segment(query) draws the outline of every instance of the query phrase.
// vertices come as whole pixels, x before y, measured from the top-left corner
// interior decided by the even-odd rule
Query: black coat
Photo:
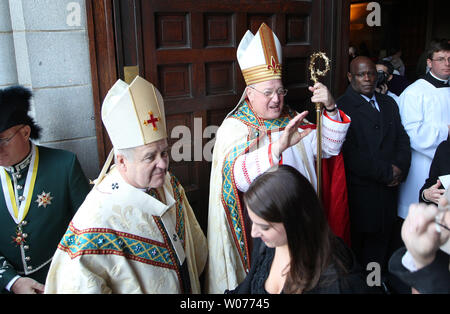
[[[359,232],[380,232],[394,223],[397,212],[398,187],[390,187],[386,186],[393,180],[392,164],[402,170],[403,180],[407,177],[411,160],[411,153],[409,137],[403,127],[396,102],[391,97],[378,93],[374,93],[381,112],[375,109],[360,95],[354,91],[350,85],[343,96],[337,100],[338,107],[351,117],[351,124],[343,148],[344,158],[348,188],[350,221],[352,225],[352,229]]]
[[[425,202],[431,204],[432,202],[425,201],[422,197],[421,198],[423,190],[427,189],[436,183],[439,176],[444,176],[450,174],[450,139],[447,139],[440,144],[437,148],[430,167],[429,176],[426,180],[422,188],[420,189],[418,197],[419,197],[419,202]],[[441,187],[443,189],[442,184]]]
[[[436,253],[436,257],[432,263],[414,272],[411,272],[402,265],[402,258],[406,251],[404,247],[397,250],[390,259],[389,264],[389,271],[400,279],[409,286],[417,289],[420,293],[435,294],[450,294],[450,277],[449,264],[450,262],[449,255],[439,249]]]
[[[366,294],[379,293],[382,291],[375,287],[368,287],[366,282],[365,273],[357,262],[352,252],[346,245],[342,239],[336,237],[333,243],[333,248],[337,253],[346,269],[347,273],[343,274],[337,270],[332,262],[319,279],[319,284],[310,291],[304,291],[303,294]],[[269,248],[258,238],[254,240],[254,245],[252,253],[252,263],[251,268],[244,281],[237,286],[234,290],[226,290],[225,293],[230,294],[267,294],[264,286],[269,274],[274,257],[275,252],[275,248]]]

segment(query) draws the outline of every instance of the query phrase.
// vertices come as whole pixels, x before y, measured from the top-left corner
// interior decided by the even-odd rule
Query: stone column
[[[97,144],[94,117],[94,111],[85,5],[85,0],[9,0],[9,14],[12,41],[13,45],[9,49],[15,52],[10,55],[15,56],[16,78],[16,83],[32,88],[34,94],[33,113],[37,123],[44,129],[39,144],[55,148],[65,149],[76,153],[87,176],[91,179],[95,179],[99,171]],[[0,0],[0,15],[8,10],[2,10],[2,6],[8,8],[8,1]],[[8,29],[8,24],[0,22],[0,28]],[[14,82],[14,76],[10,76],[8,84]],[[0,61],[0,74],[2,65]],[[5,20],[0,16],[0,21]]]
[[[17,76],[15,56],[14,47],[13,35],[10,16],[9,11],[9,0],[0,0],[0,89],[13,85],[17,84],[18,81]]]

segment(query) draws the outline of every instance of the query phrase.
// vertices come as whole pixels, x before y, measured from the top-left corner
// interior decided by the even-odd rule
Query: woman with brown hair
[[[283,165],[274,167],[257,178],[244,195],[244,200],[250,218],[252,222],[251,236],[255,238],[252,257],[252,266],[245,280],[233,290],[226,293],[246,294],[251,293],[257,294],[302,293],[368,293],[372,291],[367,285],[363,272],[356,262],[351,251],[342,240],[334,235],[328,226],[324,212],[314,189],[308,180],[296,170],[289,166]]]

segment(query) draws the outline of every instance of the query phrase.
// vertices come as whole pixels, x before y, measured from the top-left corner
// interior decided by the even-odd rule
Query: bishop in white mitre
[[[168,148],[163,101],[159,92],[152,84],[138,77],[129,85],[119,80],[108,93],[102,108],[102,118],[114,147],[115,164],[107,173],[113,154],[111,154],[93,188],[71,222],[55,253],[45,285],[45,293],[201,293],[199,277],[205,266],[207,255],[206,239],[189,204],[184,190],[179,181],[168,170]]]

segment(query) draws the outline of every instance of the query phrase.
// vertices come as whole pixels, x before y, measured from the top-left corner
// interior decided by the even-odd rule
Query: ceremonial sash
[[[17,205],[16,196],[16,192],[15,192],[9,175],[4,167],[0,167],[0,173],[2,188],[6,205],[11,216],[18,225],[24,220],[28,213],[31,203],[37,174],[39,159],[39,152],[37,146],[32,145],[32,156],[30,164],[28,171],[23,195],[25,198],[25,200],[21,202],[20,206]]]

